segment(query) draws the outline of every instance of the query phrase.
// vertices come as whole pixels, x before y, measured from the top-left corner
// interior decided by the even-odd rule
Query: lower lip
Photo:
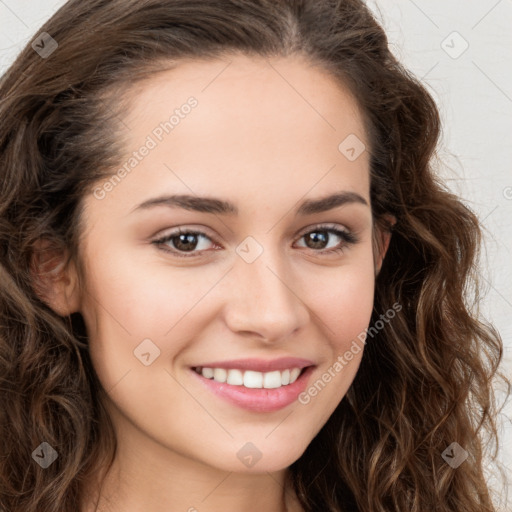
[[[258,412],[270,412],[279,410],[293,403],[305,389],[310,375],[315,367],[311,366],[304,370],[294,383],[278,388],[269,389],[263,388],[247,388],[243,386],[237,386],[219,382],[205,378],[192,369],[192,373],[211,391],[218,396],[239,407],[248,410]]]

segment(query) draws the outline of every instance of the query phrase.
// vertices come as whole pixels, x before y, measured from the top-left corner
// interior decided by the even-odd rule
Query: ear
[[[34,250],[31,261],[31,271],[34,290],[38,297],[60,316],[67,316],[79,310],[79,294],[78,277],[74,263],[70,260],[68,251],[64,248],[60,248],[55,244],[46,239],[39,239],[34,245]]]
[[[378,275],[382,267],[383,262],[389,246],[392,234],[391,229],[396,223],[396,217],[390,214],[388,214],[383,217],[382,222],[378,223],[375,228],[374,239],[374,253],[375,275]]]

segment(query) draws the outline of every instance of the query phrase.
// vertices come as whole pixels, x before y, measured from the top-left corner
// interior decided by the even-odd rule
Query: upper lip
[[[277,370],[282,371],[288,369],[297,368],[301,369],[315,364],[311,361],[306,359],[293,357],[283,357],[272,360],[256,359],[257,358],[245,359],[241,359],[225,361],[210,362],[198,365],[193,368],[213,368],[236,369],[256,371],[264,373]]]

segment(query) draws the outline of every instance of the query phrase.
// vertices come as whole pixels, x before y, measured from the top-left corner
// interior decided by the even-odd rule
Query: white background
[[[441,111],[444,125],[440,155],[446,165],[442,173],[448,185],[478,214],[486,229],[483,276],[486,294],[482,302],[482,312],[501,332],[505,346],[505,361],[502,370],[512,376],[512,215],[512,0],[369,0],[369,4],[385,28],[393,51],[406,66],[426,84],[436,100]],[[64,1],[0,0],[0,74],[4,72],[20,50],[39,33],[39,28]],[[502,446],[500,452],[502,462],[509,468],[508,479],[512,487],[512,399],[501,417]],[[503,492],[499,510],[512,510],[512,503],[505,507]]]

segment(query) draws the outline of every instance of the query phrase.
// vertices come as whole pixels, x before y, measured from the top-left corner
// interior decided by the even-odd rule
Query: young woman
[[[471,293],[479,238],[479,220],[437,180],[431,165],[440,129],[437,108],[426,90],[390,54],[384,32],[360,0],[330,0],[71,0],[56,13],[0,80],[0,307],[0,507],[8,512],[342,511],[485,512],[495,511],[483,471],[485,440],[496,438],[496,412],[492,386],[503,351],[499,334],[473,314]]]

